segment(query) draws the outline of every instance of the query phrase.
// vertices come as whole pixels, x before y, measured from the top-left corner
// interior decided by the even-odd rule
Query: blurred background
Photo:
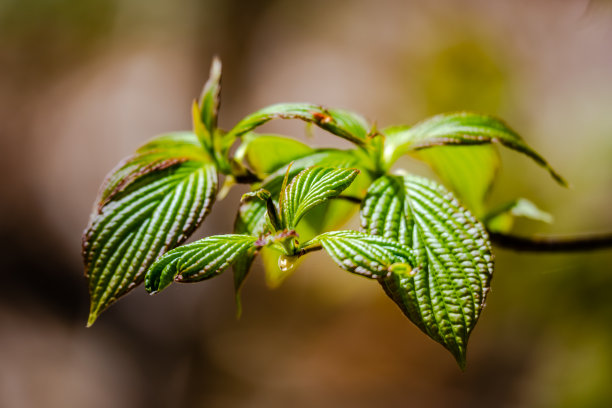
[[[498,1],[314,0],[300,3],[280,0],[89,0],[0,0],[0,269],[0,407],[337,407],[447,407],[612,407],[612,252],[608,250],[581,254],[525,254],[498,249],[496,274],[486,308],[470,340],[467,372],[461,372],[450,355],[413,326],[375,283],[343,272],[320,254],[311,256],[278,290],[267,289],[259,266],[243,288],[243,317],[236,321],[231,273],[194,285],[176,285],[152,298],[140,287],[109,309],[90,330],[85,328],[89,300],[80,255],[80,239],[100,183],[115,164],[156,133],[190,128],[190,105],[206,79],[212,55],[218,54],[225,64],[220,125],[227,129],[243,116],[265,105],[287,101],[306,101],[358,111],[381,126],[410,123],[439,112],[466,108],[504,117],[572,183],[572,189],[559,188],[542,169],[517,153],[502,151],[504,166],[491,200],[496,203],[524,195],[555,216],[555,224],[518,223],[516,233],[582,233],[612,231],[612,3],[605,1]],[[241,190],[237,189],[208,217],[198,236],[230,232]],[[285,121],[267,128],[303,138],[304,126]],[[345,146],[319,132],[312,141],[318,146]]]

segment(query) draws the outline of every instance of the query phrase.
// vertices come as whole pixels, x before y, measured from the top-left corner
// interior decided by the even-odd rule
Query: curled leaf
[[[358,145],[363,145],[366,143],[369,127],[366,121],[360,116],[354,113],[348,111],[337,109],[327,109],[320,106],[306,103],[285,103],[268,106],[242,119],[227,135],[228,138],[236,138],[251,131],[269,121],[275,119],[297,119],[312,123],[333,134],[348,140]]]
[[[321,234],[303,245],[303,249],[319,243],[340,267],[350,272],[374,279],[383,278],[392,273],[406,273],[410,275],[415,264],[415,260],[410,248],[393,240],[354,231],[335,231]]]
[[[524,141],[517,133],[501,120],[491,116],[467,112],[457,112],[453,113],[441,114],[425,120],[412,127],[400,127],[388,128],[383,132],[386,136],[384,155],[385,162],[390,165],[400,156],[408,152],[440,146],[449,145],[466,145],[499,143],[509,148],[525,154],[531,158],[537,163],[548,170],[551,175],[559,184],[566,186],[568,182],[550,166],[546,160],[528,145]]]
[[[181,282],[195,282],[211,278],[221,273],[236,260],[253,247],[257,238],[252,236],[237,234],[229,234],[227,235],[211,236],[195,242],[174,249],[157,260],[150,268],[146,275],[145,286],[147,290],[152,293],[158,292],[174,281]]]

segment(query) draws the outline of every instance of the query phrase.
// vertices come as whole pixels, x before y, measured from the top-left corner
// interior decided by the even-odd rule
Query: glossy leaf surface
[[[294,161],[289,170],[289,181],[304,169],[314,166],[355,167],[361,170],[354,183],[345,190],[358,195],[364,192],[358,191],[369,184],[369,180],[367,166],[369,161],[359,151],[353,150],[320,149],[311,154]],[[349,207],[341,199],[336,202],[327,202],[318,207],[311,210],[305,217],[297,230],[302,239],[307,239],[324,230],[335,227],[352,214]],[[266,225],[266,204],[260,200],[249,200],[241,204],[234,225],[234,232],[259,236],[269,231]],[[278,253],[274,251],[265,249],[261,252],[267,252],[265,265],[267,280],[273,287],[283,280],[277,276],[288,276],[278,271]],[[286,165],[274,172],[263,181],[260,186],[271,193],[273,197],[278,198],[288,166]],[[245,258],[234,265],[234,275],[235,287],[239,288],[247,276],[255,254],[247,254]]]
[[[150,268],[146,275],[146,280],[145,284],[147,291],[155,293],[163,289],[174,281],[181,282],[195,282],[211,278],[221,273],[237,259],[252,247],[258,238],[246,235],[229,234],[228,235],[210,236],[192,243],[178,247],[158,259]]]
[[[215,167],[194,146],[199,145],[194,134],[178,134],[159,137],[138,150],[137,154],[126,162],[110,175],[99,199],[98,210],[93,214],[90,224],[83,237],[83,253],[91,300],[91,306],[88,324],[92,324],[100,313],[120,297],[142,282],[146,271],[156,258],[188,238],[209,211],[214,201],[217,185],[217,175]]]
[[[281,193],[279,203],[283,225],[285,228],[294,229],[305,214],[311,209],[329,199],[337,196],[350,185],[360,171],[353,169],[349,169],[329,167],[317,167],[307,168],[296,175]]]
[[[156,137],[139,148],[135,154],[121,162],[116,168],[112,170],[106,178],[101,188],[97,203],[99,208],[119,194],[134,182],[147,174],[163,170],[189,160],[205,162],[209,157],[203,152],[195,134],[191,132],[176,132]]]
[[[392,273],[381,281],[386,292],[421,330],[448,349],[455,357],[460,366],[464,366],[468,338],[477,321],[484,304],[493,270],[493,258],[488,237],[483,227],[470,212],[461,206],[456,198],[442,187],[429,180],[411,175],[398,176],[385,176],[377,180],[370,188],[362,207],[361,215],[363,231],[369,234],[379,235],[406,245],[412,248],[418,270],[413,276],[402,273]]]
[[[410,275],[415,262],[410,248],[393,240],[354,231],[335,231],[322,234],[302,246],[307,247],[319,242],[332,258],[341,268],[350,272],[374,279],[378,279],[390,274],[392,270],[401,268]]]

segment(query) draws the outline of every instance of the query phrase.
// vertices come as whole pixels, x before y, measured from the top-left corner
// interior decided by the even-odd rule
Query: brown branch
[[[362,203],[362,199],[358,197],[343,195],[339,195],[335,197],[332,198],[334,199],[338,199],[346,201],[357,204],[361,204]]]
[[[488,231],[491,241],[498,247],[521,251],[544,252],[574,252],[598,250],[608,248],[612,248],[612,233],[608,233],[589,235],[563,236],[538,236],[528,237],[505,234]],[[359,197],[340,195],[333,198],[343,200],[358,204],[362,201]]]
[[[566,252],[589,251],[607,248],[612,248],[612,233],[589,235],[567,236],[536,236],[530,237],[510,235],[501,233],[489,232],[489,236],[492,242],[499,247],[521,251],[548,252]]]

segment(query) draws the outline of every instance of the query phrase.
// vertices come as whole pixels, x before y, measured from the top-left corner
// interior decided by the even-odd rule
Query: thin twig
[[[562,252],[589,251],[602,249],[612,247],[612,233],[599,234],[595,235],[561,236],[538,236],[528,237],[489,232],[489,237],[494,244],[500,247],[521,251],[548,252]]]
[[[519,251],[548,252],[573,252],[598,250],[606,248],[612,248],[612,233],[607,233],[591,235],[561,236],[538,236],[528,237],[505,234],[488,231],[490,239],[496,246]],[[334,198],[358,204],[362,201],[360,198],[346,195],[340,195]]]
[[[338,199],[346,201],[357,204],[361,204],[363,200],[361,198],[352,196],[344,195],[339,195],[337,196],[332,198],[337,199]]]
[[[310,245],[301,249],[300,250],[298,254],[300,257],[305,255],[308,253],[317,251],[322,249],[322,245],[319,243],[311,245]]]

